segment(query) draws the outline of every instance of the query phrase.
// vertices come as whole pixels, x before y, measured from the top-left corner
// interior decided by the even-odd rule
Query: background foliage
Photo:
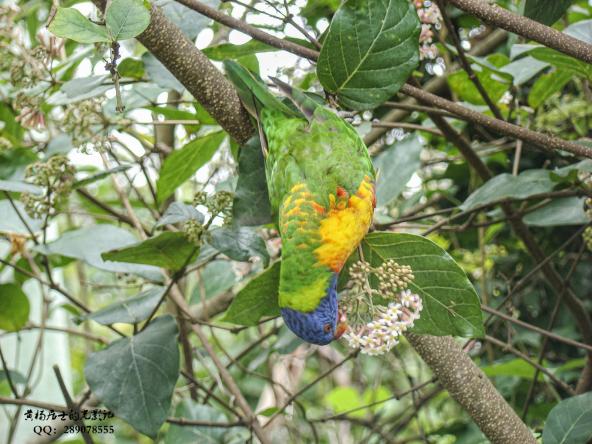
[[[69,395],[92,406],[101,404],[114,412],[115,434],[92,434],[96,442],[235,443],[257,439],[249,409],[277,441],[314,442],[478,443],[487,441],[467,412],[460,408],[406,341],[385,356],[367,357],[338,342],[323,348],[305,346],[282,325],[276,302],[281,247],[268,205],[260,147],[254,139],[240,146],[167,69],[134,38],[145,32],[151,20],[150,3],[139,0],[111,0],[104,15],[89,2],[65,1],[58,6],[39,0],[0,4],[0,352],[0,404],[17,404],[44,384],[59,385],[50,369],[57,351],[39,339],[26,354],[20,338],[52,331],[67,335]],[[555,49],[481,24],[477,18],[449,6],[441,18],[432,2],[388,0],[309,1],[198,1],[298,47],[309,59],[278,50],[269,38],[251,39],[178,2],[153,2],[222,71],[231,59],[263,77],[273,74],[334,104],[367,141],[379,175],[374,232],[364,240],[361,251],[367,261],[377,266],[389,257],[411,266],[416,277],[413,289],[423,297],[424,309],[414,333],[457,336],[467,352],[525,423],[545,443],[584,443],[590,436],[592,375],[587,367],[585,350],[592,351],[590,207],[592,160],[516,138],[452,113],[433,103],[408,101],[409,85],[440,95],[469,110],[592,149],[592,65]],[[499,5],[592,44],[592,6],[588,1],[502,0]],[[32,429],[23,419],[24,406],[4,408],[0,441],[17,442]],[[467,145],[491,174],[484,174],[467,153]],[[30,397],[33,408],[37,400],[64,406],[64,400]],[[81,442],[84,436],[63,435],[60,442]],[[550,279],[545,264],[558,271],[560,281]]]

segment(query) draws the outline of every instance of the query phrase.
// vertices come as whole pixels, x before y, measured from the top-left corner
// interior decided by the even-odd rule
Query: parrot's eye
[[[332,327],[330,323],[326,323],[323,327],[324,332],[326,333],[330,333],[332,329]]]

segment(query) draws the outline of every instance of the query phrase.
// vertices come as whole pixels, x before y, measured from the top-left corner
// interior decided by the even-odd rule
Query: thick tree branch
[[[530,19],[526,17],[515,14],[494,3],[483,0],[444,0],[448,3],[464,11],[477,17],[486,23],[496,27],[501,28],[532,40],[588,63],[592,63],[592,45]]]
[[[406,334],[407,338],[441,383],[455,400],[467,411],[481,430],[493,444],[522,443],[537,443],[530,431],[482,372],[462,349],[461,345],[450,336],[442,337],[424,335]]]

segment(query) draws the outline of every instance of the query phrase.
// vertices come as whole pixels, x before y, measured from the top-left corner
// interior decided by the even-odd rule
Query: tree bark
[[[422,335],[417,335],[409,333],[406,337],[424,361],[431,369],[442,385],[449,393],[469,414],[480,429],[492,443],[497,444],[519,443],[523,444],[536,443],[536,439],[528,428],[498,392],[486,376],[473,362],[458,343],[451,336],[441,337]]]

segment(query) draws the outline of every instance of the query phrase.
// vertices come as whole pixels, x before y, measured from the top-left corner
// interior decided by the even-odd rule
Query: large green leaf
[[[420,23],[414,6],[407,0],[346,0],[333,17],[322,47],[317,66],[317,72],[320,82],[327,91],[337,95],[343,104],[353,109],[361,110],[374,108],[393,96],[400,88],[419,63],[419,43]]]
[[[547,25],[551,25],[557,21],[566,11],[573,2],[575,0],[525,0],[524,5],[524,10],[523,14],[527,17]]]
[[[117,247],[124,247],[136,243],[138,239],[128,231],[113,225],[101,224],[66,232],[54,241],[44,246],[39,246],[35,249],[45,255],[59,255],[82,260],[92,266],[103,270],[115,272],[140,274],[152,280],[160,280],[162,276],[160,270],[156,267],[118,262],[106,261],[101,258],[101,253],[111,250]]]
[[[172,424],[164,440],[165,444],[197,443],[204,444],[221,444],[225,442],[223,438],[229,429],[218,427],[194,426],[181,426]],[[198,420],[216,423],[217,422],[227,422],[226,418],[222,413],[210,406],[197,403],[189,399],[185,399],[175,408],[175,417],[181,417],[190,420]]]
[[[467,337],[482,337],[484,333],[479,299],[472,285],[464,272],[448,254],[447,252],[426,238],[417,235],[398,233],[375,232],[368,235],[361,244],[365,260],[377,267],[390,258],[402,265],[408,265],[412,268],[415,278],[409,286],[410,290],[416,293],[422,298],[423,306],[420,319],[416,323],[412,331],[419,334],[448,335]],[[350,260],[356,260],[356,255]]]
[[[90,319],[104,325],[110,325],[116,323],[126,323],[133,324],[138,323],[148,318],[162,296],[164,291],[164,287],[153,287],[138,294],[137,296],[117,302],[83,317],[82,319]]]
[[[30,307],[29,301],[26,295],[19,286],[10,283],[8,284],[0,284],[0,330],[11,331],[18,331],[28,322]]]
[[[157,193],[159,201],[163,201],[173,193],[176,189],[179,186],[192,176],[197,170],[210,160],[224,139],[226,133],[220,132],[216,132],[196,139],[188,143],[179,150],[175,151],[167,157],[162,166],[157,184]]]
[[[265,267],[269,262],[269,256],[265,242],[258,233],[256,229],[249,227],[225,227],[212,230],[209,242],[212,246],[232,259],[239,261],[247,261],[254,256],[260,257]]]
[[[129,39],[135,37],[144,31],[148,26],[150,22],[150,12],[147,6],[150,3],[146,3],[142,0],[112,0],[107,9],[105,16],[107,28],[113,40],[118,41]]]
[[[414,135],[392,145],[374,159],[374,165],[378,173],[378,177],[376,193],[377,207],[388,205],[390,203],[399,196],[412,176],[420,168],[420,154],[423,147],[422,139],[418,136]]]
[[[152,265],[175,271],[179,270],[198,256],[199,252],[199,248],[193,244],[187,241],[184,234],[180,232],[163,232],[157,236],[125,248],[111,250],[102,254],[101,257],[105,260],[109,260],[120,262]]]
[[[223,321],[230,322],[236,324],[250,326],[256,325],[261,318],[265,316],[279,316],[278,295],[280,268],[280,262],[276,262],[269,268],[251,280],[236,296],[224,316]]]
[[[583,394],[566,399],[561,402],[551,410],[544,427],[543,434],[543,440],[544,444],[580,444],[589,443],[592,438],[592,392]]]
[[[73,8],[58,8],[57,12],[48,27],[49,31],[59,37],[70,39],[80,43],[108,42],[110,38],[105,27],[97,25],[84,16],[77,10]]]
[[[534,195],[551,191],[556,184],[551,180],[549,171],[545,170],[527,170],[516,176],[509,174],[500,174],[491,179],[470,195],[460,207],[464,212],[479,206],[504,199],[522,199]]]
[[[546,205],[536,210],[525,215],[523,220],[527,225],[538,226],[553,226],[576,225],[582,225],[591,221],[587,215],[585,209],[585,202],[586,198],[572,197],[555,199]]]
[[[177,326],[172,316],[167,315],[155,319],[139,334],[117,340],[104,349],[89,356],[84,369],[85,376],[91,390],[116,416],[126,421],[140,432],[154,438],[168,415],[173,391],[179,374],[179,354],[177,342]]]
[[[590,80],[592,80],[592,65],[569,56],[553,49],[544,47],[536,47],[528,52],[534,58],[552,65],[559,69],[563,69]]]
[[[233,220],[236,225],[243,226],[253,226],[266,224],[272,221],[265,171],[264,159],[259,139],[254,137],[247,142],[240,150],[238,172],[239,173],[233,206]]]

